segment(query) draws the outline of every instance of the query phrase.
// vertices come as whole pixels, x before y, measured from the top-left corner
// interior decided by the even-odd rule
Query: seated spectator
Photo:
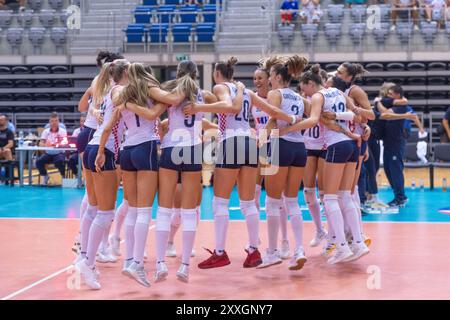
[[[0,160],[12,160],[12,149],[14,146],[14,133],[8,127],[8,123],[6,118],[3,114],[0,117]]]
[[[26,0],[0,0],[0,10],[9,10],[18,11],[24,8]]]
[[[300,12],[300,16],[304,24],[305,23],[310,24],[314,23],[318,24],[320,23],[320,19],[323,13],[320,8],[320,0],[302,0],[302,11]]]
[[[43,155],[38,158],[36,162],[36,166],[39,171],[41,178],[41,185],[47,185],[49,179],[45,165],[53,162],[63,177],[64,177],[65,173],[65,156],[64,152],[56,150],[52,150],[50,151],[46,151]],[[67,132],[59,126],[59,121],[57,113],[52,113],[49,122],[49,127],[42,132],[40,146],[47,147],[55,147],[62,139],[67,137]]]
[[[441,143],[449,143],[450,141],[450,107],[449,107],[446,112],[442,121],[442,128],[440,131],[441,137],[440,139]]]
[[[443,19],[444,21],[445,13],[445,0],[424,0],[422,5],[425,12],[425,19],[429,22],[434,21],[438,21],[440,25]]]
[[[79,157],[78,152],[74,152],[76,153],[71,154],[69,158],[68,165],[74,175],[77,175],[78,171],[78,163]],[[81,115],[80,118],[80,127],[74,130],[72,134],[72,137],[77,137],[84,128],[84,123],[86,119],[86,117],[85,115]]]
[[[16,130],[15,131],[15,127],[14,124],[10,121],[8,116],[5,114],[1,114],[0,116],[1,116],[5,117],[7,124],[8,129],[10,129],[14,134]]]
[[[413,20],[414,25],[414,29],[419,31],[418,22],[418,10],[416,0],[393,0],[393,6],[391,12],[392,24],[391,31],[396,30],[396,24],[397,16],[400,16],[407,21]]]
[[[281,17],[282,24],[290,24],[296,19],[298,12],[299,7],[298,2],[297,0],[284,0],[282,4],[280,9]]]
[[[59,121],[59,126],[60,128],[66,130],[67,132],[67,129],[64,123],[60,122]],[[50,124],[48,123],[47,123],[44,128],[45,129],[46,129],[50,128]]]

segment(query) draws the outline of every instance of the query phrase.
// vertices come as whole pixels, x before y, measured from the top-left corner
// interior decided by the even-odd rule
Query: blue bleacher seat
[[[198,23],[196,30],[195,29],[196,37],[196,42],[203,43],[214,42],[215,24],[211,23],[200,23],[199,25]]]
[[[174,42],[190,42],[191,38],[192,24],[190,23],[181,23],[173,25],[172,29],[173,39]]]
[[[144,0],[143,3],[143,5],[148,6],[158,6],[159,4],[158,5],[158,0]]]
[[[217,6],[215,5],[211,5],[204,5],[203,10],[202,8],[203,14],[203,18],[204,22],[216,22],[216,16]],[[207,12],[209,13],[206,13]]]
[[[145,25],[143,24],[129,24],[127,28],[125,31],[127,39],[127,43],[140,43],[145,42],[145,32],[146,34]]]
[[[198,7],[195,5],[187,5],[180,8],[180,18],[182,23],[194,23],[197,21],[197,17]]]
[[[176,8],[176,6],[172,5],[162,5],[164,6],[160,6],[157,10],[158,14],[158,19],[159,23],[169,23],[173,22],[174,13]]]
[[[3,28],[7,28],[11,26],[13,15],[13,11],[11,10],[1,10],[0,13],[0,27]]]
[[[167,41],[167,37],[169,25],[167,23],[163,24],[152,24],[149,30],[149,33],[150,43],[166,43]]]
[[[149,24],[151,22],[152,12],[153,9],[151,7],[143,6],[137,6],[134,12],[135,20],[136,24],[137,23]]]
[[[167,5],[178,5],[180,4],[180,0],[166,0],[163,2]]]

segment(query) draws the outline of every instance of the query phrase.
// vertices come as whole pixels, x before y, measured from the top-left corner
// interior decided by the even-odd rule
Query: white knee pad
[[[91,220],[94,220],[97,214],[98,208],[97,206],[92,206],[88,204],[87,207],[85,214],[85,217]]]
[[[351,194],[354,204],[355,202],[356,207],[360,209],[361,203],[359,195],[358,186],[356,186],[354,191],[352,195]]]
[[[246,201],[242,200],[240,200],[240,207],[242,212],[244,216],[258,215],[259,213],[256,206],[255,201],[255,200]]]
[[[151,212],[152,208],[150,207],[147,207],[143,208],[137,208],[137,214],[136,223],[144,224],[149,225],[151,221]]]
[[[125,220],[125,226],[135,226],[137,217],[137,208],[135,207],[129,207]]]
[[[338,194],[339,203],[340,203],[342,211],[344,212],[348,212],[349,209],[354,207],[355,205],[352,198],[351,191],[339,191]]]
[[[171,218],[172,210],[171,208],[167,208],[159,207],[157,213],[156,227],[156,231],[170,231]]]
[[[112,223],[114,215],[113,211],[99,211],[99,212],[95,218],[94,222],[93,223],[102,228],[106,230],[107,230]]]
[[[181,209],[179,208],[173,208],[173,210],[171,218],[171,225],[175,227],[179,227],[181,223]]]
[[[181,218],[183,227],[183,231],[188,231],[195,232],[197,229],[197,218],[196,209],[181,209]]]
[[[338,195],[336,194],[325,194],[324,197],[324,203],[325,209],[328,215],[329,215],[333,214],[337,212],[340,213],[340,208],[339,204]]]
[[[302,216],[300,207],[298,203],[298,198],[296,197],[288,198],[290,197],[284,197],[284,202],[287,214],[290,216],[296,216],[294,215]]]
[[[222,198],[214,196],[213,201],[213,210],[214,216],[229,216],[229,212],[228,207],[229,199]]]
[[[266,215],[269,216],[280,216],[280,208],[282,205],[282,201],[281,199],[277,199],[266,196],[265,207],[266,205]]]
[[[314,204],[316,201],[317,203],[316,192],[315,188],[304,188],[304,195],[305,201],[307,205]]]

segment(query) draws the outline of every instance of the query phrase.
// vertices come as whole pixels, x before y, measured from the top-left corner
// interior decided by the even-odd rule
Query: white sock
[[[260,212],[260,204],[261,188],[262,188],[261,185],[256,184],[255,191],[255,202],[258,212]]]
[[[196,209],[181,209],[181,215],[183,227],[183,240],[182,263],[188,266],[190,261],[190,257],[194,244],[197,226],[197,214]]]
[[[149,227],[151,221],[151,217],[152,207],[142,207],[137,209],[137,216],[136,223],[134,231],[134,237],[135,239],[133,256],[134,262],[138,264],[143,263],[143,259],[146,246],[147,238]]]
[[[316,192],[315,188],[304,188],[304,198],[314,222],[316,227],[316,231],[319,232],[323,232],[323,228],[321,219],[320,210],[320,205],[316,196]]]
[[[213,205],[214,221],[215,231],[216,245],[215,250],[218,255],[221,255],[225,249],[226,240],[227,232],[229,221],[229,214],[228,207],[229,199],[222,198],[214,196],[213,201]]]
[[[291,224],[296,244],[295,246],[295,250],[299,249],[303,247],[302,243],[303,229],[303,220],[301,211],[300,207],[298,203],[298,197],[288,197],[284,196],[284,201],[286,209],[290,217]]]
[[[114,210],[108,211],[99,211],[94,220],[91,226],[89,233],[88,247],[86,255],[87,261],[87,266],[93,266],[95,262],[95,258],[103,235],[110,226],[112,222],[114,215]]]
[[[277,247],[278,237],[278,233],[280,221],[280,208],[282,204],[282,200],[273,198],[266,196],[266,200],[265,205],[266,206],[268,235],[268,252],[272,254],[276,251]]]
[[[131,260],[133,259],[134,251],[135,237],[134,239],[134,231],[136,223],[137,215],[137,208],[135,207],[131,207],[130,205],[127,215],[125,219],[125,239],[126,253],[125,260]]]
[[[79,213],[80,219],[80,224],[87,209],[88,203],[88,197],[87,192],[86,190],[82,200],[80,207]]]
[[[120,231],[126,216],[129,208],[129,204],[127,200],[125,198],[117,209],[115,215],[115,220],[114,237],[116,238],[120,238]]]
[[[351,195],[351,191],[339,191],[338,194],[339,199],[339,203],[342,213],[350,231],[353,237],[353,239],[356,243],[360,243],[362,240],[359,217],[358,216],[358,212],[355,206]]]
[[[358,190],[358,186],[356,186],[354,191],[352,195],[352,199],[357,210],[359,219],[361,233],[364,234],[363,227],[362,217],[361,208],[361,204]]]
[[[157,258],[156,262],[158,263],[164,261],[165,253],[167,246],[170,229],[171,220],[172,212],[172,208],[158,207],[156,225],[156,254]]]
[[[342,246],[346,245],[346,241],[344,231],[344,223],[342,213],[339,205],[338,196],[335,194],[324,194],[324,203],[328,217],[329,223],[331,225],[330,229],[333,230],[336,241],[335,240],[336,245]]]
[[[279,222],[280,226],[282,240],[284,241],[288,240],[287,224],[288,222],[288,214],[286,210],[285,205],[283,201],[283,199],[281,199],[280,212]]]
[[[259,213],[254,200],[246,201],[240,200],[240,204],[241,210],[245,217],[246,221],[247,229],[249,238],[250,252],[251,253],[258,248],[259,240]]]
[[[179,208],[173,208],[171,219],[171,224],[168,242],[170,243],[174,243],[174,239],[175,235],[179,228],[181,223],[181,209]]]
[[[97,206],[92,206],[88,204],[87,208],[82,220],[81,225],[81,253],[85,258],[87,251],[88,245],[89,233],[92,223],[94,220],[97,214]]]

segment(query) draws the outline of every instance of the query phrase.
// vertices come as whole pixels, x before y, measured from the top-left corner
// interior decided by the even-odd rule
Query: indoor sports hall
[[[0,2],[0,258],[0,300],[450,300],[448,244],[450,237],[450,1],[380,0],[14,0]],[[200,160],[189,155],[200,145]]]

